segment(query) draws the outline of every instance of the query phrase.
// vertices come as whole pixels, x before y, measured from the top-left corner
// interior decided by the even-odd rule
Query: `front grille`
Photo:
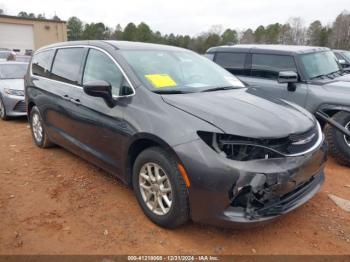
[[[288,154],[295,154],[300,153],[306,151],[316,144],[319,138],[320,134],[319,134],[317,125],[315,125],[312,129],[304,133],[298,134],[293,134],[289,136],[290,143],[286,150]]]
[[[26,108],[25,103],[24,101],[19,101],[15,106],[13,110],[17,112],[26,112]]]

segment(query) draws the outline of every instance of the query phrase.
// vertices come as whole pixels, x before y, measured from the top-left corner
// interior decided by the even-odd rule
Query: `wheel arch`
[[[330,117],[332,117],[337,113],[342,111],[350,113],[350,106],[340,105],[328,104],[324,104],[320,106],[317,111],[320,111],[327,114]],[[318,119],[323,127],[326,124],[324,120],[318,118]]]
[[[177,155],[173,149],[170,145],[160,138],[152,134],[148,133],[142,133],[135,135],[132,139],[127,150],[127,155],[125,165],[126,183],[127,181],[128,185],[132,186],[132,178],[133,166],[136,159],[139,154],[146,149],[155,146],[161,147],[169,152],[180,162],[180,160]]]
[[[32,101],[29,101],[27,105],[27,114],[28,120],[30,118],[30,114],[32,109],[36,104]]]

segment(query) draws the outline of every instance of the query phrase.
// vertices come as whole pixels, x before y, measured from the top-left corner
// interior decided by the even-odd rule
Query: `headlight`
[[[11,89],[5,88],[4,91],[7,95],[20,96],[24,96],[24,91],[22,90]]]
[[[221,155],[232,160],[243,161],[274,158],[279,158],[289,156],[296,156],[305,154],[317,148],[322,143],[323,138],[321,129],[318,122],[313,128],[306,132],[297,134],[292,134],[285,138],[269,139],[257,139],[238,136],[234,135],[205,132],[199,131],[198,134],[200,138],[214,150]]]

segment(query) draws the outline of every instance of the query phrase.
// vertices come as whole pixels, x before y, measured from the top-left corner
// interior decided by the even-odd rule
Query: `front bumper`
[[[6,112],[7,116],[14,117],[25,116],[27,115],[25,102],[24,101],[24,97],[22,96],[18,96],[8,95],[4,94],[2,97]]]
[[[215,152],[200,139],[174,147],[175,151],[185,167],[191,183],[189,190],[189,197],[192,220],[202,223],[231,227],[237,226],[252,226],[265,223],[291,211],[308,201],[318,192],[324,180],[324,167],[327,157],[327,146],[324,141],[319,148],[308,154],[301,156],[249,161],[235,161],[222,157]],[[247,206],[242,205],[245,199]],[[260,200],[258,196],[262,196]]]

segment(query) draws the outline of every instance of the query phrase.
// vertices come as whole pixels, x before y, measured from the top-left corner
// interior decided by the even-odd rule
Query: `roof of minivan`
[[[87,40],[85,41],[70,41],[57,43],[43,47],[38,50],[43,50],[49,48],[55,48],[67,46],[71,46],[88,45],[101,47],[101,45],[107,45],[112,46],[117,49],[120,50],[185,50],[185,49],[177,47],[166,45],[156,44],[137,42],[123,41],[101,40]]]
[[[329,48],[321,47],[308,46],[286,45],[258,45],[260,44],[245,45],[241,45],[223,46],[213,47],[208,49],[206,53],[219,52],[243,52],[266,53],[273,54],[294,55],[308,53],[324,51],[330,50]]]

